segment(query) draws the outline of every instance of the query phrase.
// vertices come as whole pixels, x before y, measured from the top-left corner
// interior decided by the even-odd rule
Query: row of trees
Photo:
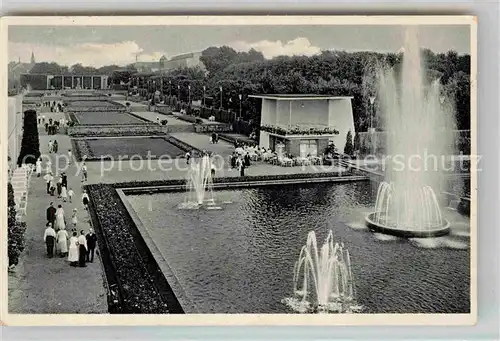
[[[9,267],[14,266],[18,264],[20,254],[23,252],[25,246],[24,237],[24,233],[26,229],[26,223],[24,222],[17,221],[16,216],[16,211],[14,197],[14,193],[13,188],[10,182],[8,184],[8,204],[7,208],[8,226],[8,255]]]
[[[202,99],[203,95],[211,98],[214,106],[238,111],[240,106],[240,94],[243,117],[259,120],[260,100],[247,97],[251,94],[269,94],[273,93],[290,94],[324,94],[342,96],[353,96],[353,107],[356,131],[366,131],[370,124],[370,109],[378,110],[377,101],[372,108],[369,99],[377,94],[376,79],[377,70],[381,68],[394,68],[397,74],[402,64],[403,54],[366,52],[325,51],[316,56],[281,56],[266,61],[259,52],[239,53],[227,46],[211,47],[203,51],[201,59],[207,69],[191,68],[171,70],[161,75],[138,78],[132,77],[132,84],[141,88],[147,88],[151,91],[159,90],[166,94],[172,94],[184,101]],[[422,54],[429,80],[439,79],[442,84],[443,92],[455,105],[457,129],[470,129],[470,55],[458,55],[454,50],[444,54],[436,54],[426,48]],[[374,126],[380,126],[375,114]]]

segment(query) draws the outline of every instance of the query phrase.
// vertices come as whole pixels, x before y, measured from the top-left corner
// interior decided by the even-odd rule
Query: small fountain
[[[330,312],[345,313],[349,313],[361,310],[361,307],[356,304],[354,300],[354,286],[349,253],[343,244],[334,243],[331,229],[323,245],[319,250],[315,232],[313,231],[309,232],[306,243],[302,248],[298,260],[294,266],[294,279],[293,277],[295,298],[282,300],[283,302],[299,312],[315,312],[326,313]]]
[[[442,236],[449,233],[450,223],[443,217],[433,188],[443,188],[443,179],[438,159],[442,159],[453,152],[453,138],[451,134],[454,125],[452,112],[449,105],[444,105],[445,97],[438,80],[428,81],[426,70],[422,65],[418,40],[418,31],[416,27],[408,27],[406,33],[403,61],[400,74],[393,69],[379,74],[379,93],[381,110],[384,115],[387,141],[388,168],[385,173],[385,181],[380,184],[377,195],[375,211],[367,215],[365,220],[369,230],[400,237],[412,237],[421,238]],[[435,163],[431,168],[428,163],[429,159]],[[418,166],[409,162],[416,160]]]
[[[217,206],[213,194],[213,182],[211,174],[211,163],[209,155],[205,155],[197,161],[192,158],[190,167],[187,173],[186,184],[186,188],[187,194],[184,202],[178,206],[183,209],[198,209],[202,207],[213,210],[221,209],[221,207]]]

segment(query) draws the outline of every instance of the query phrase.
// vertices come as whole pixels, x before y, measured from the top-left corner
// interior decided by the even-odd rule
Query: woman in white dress
[[[69,238],[67,231],[64,229],[62,229],[57,232],[56,243],[57,241],[57,248],[59,252],[61,257],[65,257],[67,255],[68,251],[68,236]]]
[[[46,172],[47,174],[52,173],[51,166],[52,164],[50,160],[48,160],[46,164]]]
[[[77,263],[79,259],[78,244],[77,232],[75,230],[69,240],[68,257],[68,262],[69,262],[71,266],[77,266]]]
[[[58,209],[56,210],[56,214],[55,229],[57,230],[61,229],[65,229],[65,224],[64,211],[62,207],[62,205],[58,205]]]
[[[40,157],[36,162],[36,171],[37,177],[40,177],[42,172],[42,162]]]
[[[65,201],[66,203],[67,197],[67,191],[66,186],[62,186],[61,189],[61,197],[64,203]]]

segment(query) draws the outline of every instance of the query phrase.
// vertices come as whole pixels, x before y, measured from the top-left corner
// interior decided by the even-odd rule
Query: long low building
[[[260,130],[260,145],[278,152],[284,152],[291,155],[304,157],[308,156],[318,156],[322,154],[330,142],[334,143],[338,150],[343,152],[347,134],[350,130],[353,137],[355,133],[352,105],[352,97],[316,95],[284,94],[270,94],[268,95],[250,95],[249,97],[262,99]]]
[[[42,74],[23,74],[20,76],[21,86],[25,88],[29,88],[33,90],[42,90],[53,89],[57,90],[64,89],[108,89],[108,75],[89,75],[67,74],[60,75]]]

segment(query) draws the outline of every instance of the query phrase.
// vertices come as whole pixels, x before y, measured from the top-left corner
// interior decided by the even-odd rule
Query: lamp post
[[[177,87],[178,90],[177,95],[179,102],[180,100],[180,84],[178,84]]]
[[[188,105],[191,106],[191,87],[192,86],[188,85]]]
[[[205,107],[205,97],[206,87],[207,86],[203,85],[203,107]]]
[[[169,97],[171,97],[172,96],[171,91],[171,86],[172,84],[170,79],[169,81]]]
[[[370,105],[370,110],[371,108],[370,115],[370,126],[369,130],[371,134],[372,133],[376,130],[373,127],[373,118],[374,108],[374,104],[376,97],[372,96],[369,97]]]
[[[239,99],[239,119],[241,119],[242,109],[242,94],[240,94],[238,95]]]
[[[222,94],[223,89],[221,85],[219,88],[220,92],[220,108],[222,111],[222,102],[223,104],[222,100],[223,92]]]

